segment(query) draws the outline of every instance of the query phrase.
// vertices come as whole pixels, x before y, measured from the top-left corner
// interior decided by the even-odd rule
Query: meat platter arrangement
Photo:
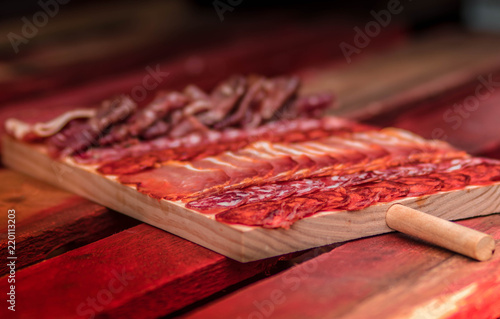
[[[8,166],[76,193],[111,208],[243,262],[391,231],[385,220],[386,211],[396,203],[449,220],[489,214],[499,210],[500,161],[471,156],[441,141],[424,139],[407,131],[394,128],[379,128],[321,114],[334,102],[330,94],[299,95],[300,81],[295,77],[268,78],[257,76],[232,76],[208,93],[191,84],[181,92],[160,92],[149,104],[139,106],[126,95],[105,101],[98,108],[73,110],[45,123],[28,124],[15,119],[6,121],[7,136],[3,140],[3,161]]]

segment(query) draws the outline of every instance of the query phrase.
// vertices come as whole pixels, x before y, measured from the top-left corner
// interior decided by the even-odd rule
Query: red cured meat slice
[[[149,154],[154,154],[158,159],[160,163],[174,160],[175,161],[185,161],[190,160],[196,157],[201,153],[205,151],[204,147],[178,147],[178,148],[156,151],[150,152],[142,156],[146,156]]]
[[[256,128],[240,129],[229,128],[221,131],[211,130],[203,132],[195,132],[180,138],[160,137],[150,140],[137,142],[134,146],[127,143],[116,144],[111,147],[104,147],[92,148],[81,154],[77,154],[74,158],[79,163],[98,163],[107,162],[131,156],[139,156],[152,151],[158,151],[181,147],[189,148],[192,147],[204,147],[208,149],[207,145],[225,145],[226,147],[238,145],[242,147],[253,141],[265,140],[276,142],[295,141],[299,142],[309,140],[315,136],[336,135],[344,135],[348,132],[359,131],[365,131],[372,128],[367,126],[356,124],[347,120],[331,117],[320,119],[305,119],[283,120],[268,123]],[[310,130],[312,135],[307,135]],[[214,155],[213,152],[208,155]]]
[[[282,180],[287,180],[293,175],[299,165],[289,156],[275,156],[257,149],[249,147],[234,153],[238,156],[242,156],[254,161],[264,161],[268,163],[272,166],[272,173],[262,177],[255,175],[250,179],[236,183],[228,183],[222,188],[207,188],[201,191],[192,193],[185,201],[194,200],[199,198],[202,196],[208,196],[224,190],[239,189],[249,186],[275,182]]]
[[[154,167],[158,161],[158,157],[152,154],[148,154],[144,156],[127,158],[121,160],[108,163],[103,165],[99,167],[98,171],[103,174],[116,175],[120,175],[131,174],[135,173]]]
[[[325,184],[322,180],[318,179],[305,179],[303,180],[287,182],[283,183],[284,187],[295,189],[295,195],[298,196],[302,196],[310,194],[320,190],[324,188]]]
[[[257,203],[246,205],[233,209],[225,211],[216,215],[216,221],[232,224],[239,224],[251,226],[264,226],[269,224],[273,224],[273,220],[275,216],[280,214],[281,210],[281,202],[260,202]]]
[[[310,140],[308,141],[322,139],[332,135],[333,134],[329,131],[322,129],[315,129],[311,130],[304,133],[307,134],[307,138],[304,140]],[[337,133],[340,134],[341,134],[341,132]]]
[[[362,186],[370,189],[377,194],[379,202],[389,202],[399,198],[405,197],[410,191],[410,187],[402,183],[395,182],[391,181],[380,181],[382,182],[372,183]]]
[[[347,204],[341,208],[349,211],[360,210],[364,208],[368,207],[376,203],[379,199],[379,193],[374,190],[370,188],[358,187],[355,187],[347,189],[347,193],[349,197],[349,200]]]
[[[409,191],[407,197],[421,196],[434,193],[439,191],[442,189],[443,183],[439,178],[428,176],[414,176],[412,177],[408,177],[397,179],[398,182],[404,184],[409,187]]]
[[[201,160],[192,161],[191,164],[194,167],[200,169],[219,169],[223,171],[230,177],[229,181],[224,183],[237,184],[242,182],[246,180],[250,180],[257,175],[257,171],[249,167],[239,167],[227,162],[223,161],[219,158],[215,157],[208,157]],[[212,187],[217,187],[221,185],[215,185]]]
[[[119,177],[119,181],[124,184],[131,184],[136,185],[138,190],[143,193],[148,194],[153,197],[171,200],[177,200],[198,191],[216,186],[223,185],[229,182],[230,178],[225,172],[219,169],[198,169],[189,164],[178,162],[173,162],[164,166],[135,174],[123,175]]]
[[[253,168],[256,172],[256,176],[261,177],[266,177],[270,176],[273,172],[273,166],[269,163],[265,161],[261,160],[254,159],[247,157],[238,155],[233,152],[226,152],[218,156],[221,160],[232,164],[239,167]]]
[[[218,213],[225,210],[236,207],[240,206],[246,203],[250,193],[238,190],[224,192],[225,193],[218,195],[209,196],[198,200],[192,201],[186,204],[186,208],[194,209],[200,212],[207,214],[211,214]]]
[[[323,191],[312,194],[310,197],[322,200],[326,202],[325,206],[321,209],[324,211],[338,210],[343,207],[349,204],[350,198],[345,188],[341,187],[335,188],[337,189],[327,191]]]
[[[284,142],[289,143],[296,142],[300,142],[304,141],[308,139],[308,136],[306,132],[298,131],[293,131],[283,136],[280,136],[272,135],[269,141],[274,142]]]
[[[286,146],[278,144],[274,144],[263,142],[254,143],[255,148],[276,156],[290,156],[297,164],[294,174],[290,178],[296,179],[310,176],[311,172],[316,168],[317,164],[316,162],[312,160],[307,156],[300,152],[286,147]]]
[[[498,169],[491,165],[484,163],[482,164],[476,165],[457,170],[456,172],[466,175],[470,177],[470,185],[484,185],[489,184],[496,179],[498,179],[499,174]]]
[[[301,143],[297,143],[293,144],[285,145],[280,144],[276,144],[275,147],[279,150],[287,152],[291,154],[304,154],[309,158],[315,163],[315,167],[311,171],[310,176],[320,175],[324,170],[326,168],[330,168],[338,164],[339,160],[332,157],[319,150],[310,148]]]
[[[307,142],[302,144],[308,149],[311,150],[315,150],[323,153],[341,162],[346,164],[351,163],[360,163],[368,160],[368,155],[364,152],[362,152],[349,146],[347,147],[339,143],[334,143],[329,139],[325,139],[312,142]]]
[[[215,195],[207,196],[187,203],[186,207],[193,208],[199,208],[202,213],[210,213],[214,211],[220,211],[224,209],[234,208],[246,204],[267,201],[280,201],[293,195],[298,196],[306,195],[317,191],[324,187],[324,182],[320,180],[305,179],[305,180],[287,182],[257,186],[253,186],[237,190],[231,190]],[[209,208],[211,206],[215,207],[213,209]]]
[[[283,203],[281,207],[282,211],[286,217],[285,218],[285,222],[280,221],[275,225],[282,227],[287,228],[294,222],[298,220],[312,215],[320,211],[326,205],[326,201],[319,199],[308,197],[288,197]]]
[[[262,202],[244,205],[237,208],[220,213],[216,215],[216,220],[227,223],[234,224],[241,224],[251,226],[260,226],[266,228],[289,228],[291,224],[297,220],[313,214],[321,210],[326,205],[324,201],[312,198],[294,197],[282,202]]]
[[[245,188],[244,191],[249,194],[247,201],[249,204],[259,202],[272,200],[277,201],[281,200],[295,194],[297,189],[293,187],[287,187],[286,183],[279,183],[275,184],[271,184],[260,186],[253,186]]]
[[[385,169],[375,170],[372,172],[378,175],[382,178],[388,178],[392,179],[396,178],[412,176],[417,176],[426,175],[435,172],[438,168],[437,164],[427,163],[421,163],[423,164],[418,164],[407,166],[390,167]]]
[[[324,117],[319,120],[321,124],[316,126],[317,128],[318,126],[330,131],[332,130],[341,131],[345,130],[350,132],[365,131],[377,129],[376,127],[364,124],[357,123],[344,118],[334,117]]]
[[[396,135],[385,134],[381,131],[369,131],[365,132],[355,133],[351,135],[354,140],[374,145],[378,145],[384,149],[391,154],[391,160],[396,160],[400,157],[404,158],[408,158],[417,154],[423,152],[429,148],[423,146],[400,138]]]
[[[249,158],[261,161],[265,161],[273,166],[273,175],[266,180],[269,182],[274,181],[285,180],[294,174],[298,167],[298,163],[293,160],[291,156],[279,156],[268,153],[258,148],[251,146],[246,148],[235,153]]]
[[[381,158],[384,158],[389,155],[388,151],[386,149],[379,145],[370,141],[361,141],[356,139],[356,135],[361,133],[354,133],[341,138],[342,137],[333,136],[323,140],[318,141],[330,147],[338,149],[341,153],[344,149],[345,155],[349,158],[351,162],[358,162],[366,158],[369,160],[373,160]],[[363,155],[363,158],[359,155]]]

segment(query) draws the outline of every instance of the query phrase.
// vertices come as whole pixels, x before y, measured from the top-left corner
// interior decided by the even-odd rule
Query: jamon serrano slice
[[[226,173],[230,180],[223,184],[236,184],[251,180],[257,175],[257,171],[250,167],[240,167],[228,162],[224,161],[217,157],[207,157],[201,160],[196,160],[191,162],[192,166],[199,169],[219,169]],[[167,166],[169,165],[167,162]]]
[[[190,163],[172,162],[167,165],[149,170],[140,173],[120,176],[119,181],[124,184],[136,185],[138,190],[155,198],[171,200],[177,200],[196,191],[201,191],[207,188],[217,187],[225,184],[229,182],[231,178],[222,169],[201,169],[193,167]]]
[[[282,180],[288,180],[298,168],[298,163],[293,160],[290,156],[277,156],[249,146],[235,153],[237,156],[246,158],[250,161],[262,162],[266,162],[272,166],[272,174],[267,174],[264,176],[259,176],[255,175],[252,179],[248,179],[237,183],[228,183],[220,187],[213,187],[207,188],[202,191],[196,191],[182,200],[186,201],[213,194],[224,190],[239,189],[249,186],[275,182]]]
[[[310,158],[316,165],[310,172],[309,176],[320,176],[322,171],[326,168],[332,167],[342,162],[339,158],[335,158],[319,150],[312,148],[308,147],[303,143],[294,143],[286,145],[280,144],[275,144],[274,147],[279,150],[285,152],[292,154],[303,154]]]
[[[273,174],[273,167],[270,163],[263,160],[259,160],[255,158],[251,158],[235,154],[234,152],[229,151],[223,153],[218,156],[218,158],[228,163],[230,163],[236,166],[244,168],[250,168],[256,171],[255,177],[263,178],[267,178]]]
[[[244,156],[251,159],[262,161],[266,161],[273,166],[273,172],[272,176],[266,179],[266,182],[274,182],[282,180],[286,180],[290,178],[296,171],[299,167],[299,164],[293,160],[291,156],[287,155],[279,155],[267,152],[260,147],[253,145],[249,145],[249,146],[235,153]]]
[[[453,153],[464,154],[464,152],[457,151],[447,144],[440,142],[427,141],[406,131],[398,129],[383,129],[379,131],[356,132],[352,134],[352,139],[371,144],[377,144],[391,154],[390,161],[397,161],[402,159],[419,160],[417,161],[425,160],[427,153],[437,153],[444,154],[448,156],[453,155]]]
[[[282,145],[276,143],[262,142],[258,142],[253,144],[254,148],[270,154],[277,157],[289,156],[297,163],[297,167],[295,168],[295,172],[289,176],[289,179],[296,179],[310,176],[311,172],[317,167],[317,163],[307,156],[299,151],[296,151],[292,149],[288,149]]]

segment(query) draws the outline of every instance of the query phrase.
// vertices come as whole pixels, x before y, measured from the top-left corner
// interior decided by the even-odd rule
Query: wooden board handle
[[[399,204],[395,204],[390,207],[386,214],[386,222],[389,227],[400,232],[413,236],[436,245],[481,261],[486,261],[492,257],[495,246],[494,238],[489,235],[466,227],[413,209]]]

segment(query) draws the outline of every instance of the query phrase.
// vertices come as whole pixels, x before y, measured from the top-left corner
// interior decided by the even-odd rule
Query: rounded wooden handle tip
[[[470,257],[480,261],[486,261],[492,257],[495,247],[495,240],[489,235],[446,220],[433,216],[399,204],[395,204],[390,207],[386,214],[386,222],[389,227],[393,229],[418,238],[436,245]]]

